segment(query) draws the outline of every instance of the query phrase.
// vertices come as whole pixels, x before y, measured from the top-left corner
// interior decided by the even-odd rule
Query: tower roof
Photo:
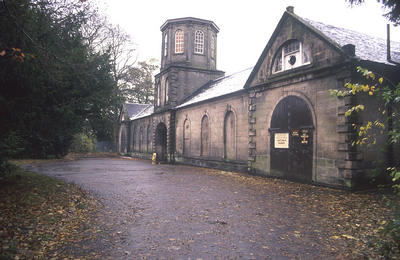
[[[220,29],[219,28],[213,21],[197,18],[191,17],[186,17],[184,18],[168,19],[160,28],[161,31],[163,31],[167,25],[171,24],[172,23],[194,23],[207,24],[211,26],[216,32],[219,32]]]

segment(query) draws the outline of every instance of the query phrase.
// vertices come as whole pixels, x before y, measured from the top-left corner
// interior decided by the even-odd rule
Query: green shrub
[[[96,150],[96,145],[97,141],[95,138],[84,133],[80,133],[74,135],[72,143],[69,150],[71,152],[82,153],[95,152]]]
[[[11,132],[1,138],[0,145],[0,178],[8,174],[14,169],[12,165],[7,161],[14,156],[18,155],[23,149],[21,148],[21,144],[22,142],[20,137],[14,132]]]

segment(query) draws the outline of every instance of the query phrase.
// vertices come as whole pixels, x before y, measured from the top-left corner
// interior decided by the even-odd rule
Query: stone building
[[[348,30],[305,19],[294,14],[293,8],[288,6],[255,66],[228,76],[217,69],[217,35],[219,28],[211,21],[194,18],[169,19],[161,26],[162,40],[160,73],[155,76],[155,101],[153,105],[125,104],[121,114],[119,151],[123,154],[150,159],[153,153],[157,153],[157,160],[238,171],[260,175],[344,188],[356,188],[370,178],[368,174],[377,167],[377,162],[387,160],[390,156],[377,150],[351,146],[355,133],[352,124],[364,122],[376,112],[367,113],[364,117],[350,118],[343,115],[347,109],[358,102],[356,96],[338,99],[330,96],[329,89],[341,89],[346,82],[357,79],[356,66],[362,66],[378,72],[395,82],[400,80],[399,66],[388,61],[386,51],[386,41]],[[400,61],[400,44],[391,42],[392,59]],[[369,107],[374,108],[378,105],[371,98]]]

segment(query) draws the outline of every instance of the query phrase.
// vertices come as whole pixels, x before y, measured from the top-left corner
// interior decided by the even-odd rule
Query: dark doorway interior
[[[157,154],[157,161],[159,161],[163,162],[167,161],[167,129],[164,123],[159,123],[156,128],[155,137],[155,151]]]

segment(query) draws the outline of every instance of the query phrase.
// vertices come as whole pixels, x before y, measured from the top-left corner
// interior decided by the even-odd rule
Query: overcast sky
[[[345,0],[271,0],[199,0],[195,1],[189,0],[99,0],[101,12],[108,16],[111,23],[118,24],[129,34],[137,45],[138,60],[147,60],[153,57],[160,61],[161,53],[161,37],[160,26],[168,19],[187,17],[193,17],[210,20],[216,23],[220,30],[218,37],[218,46],[217,69],[225,71],[230,74],[255,65],[264,48],[287,6],[294,6],[294,11],[298,16],[340,27],[351,29],[364,33],[386,39],[386,25],[388,21],[381,15],[385,12],[375,0],[370,0],[360,6],[350,7]],[[400,28],[391,26],[391,39],[400,42]]]

